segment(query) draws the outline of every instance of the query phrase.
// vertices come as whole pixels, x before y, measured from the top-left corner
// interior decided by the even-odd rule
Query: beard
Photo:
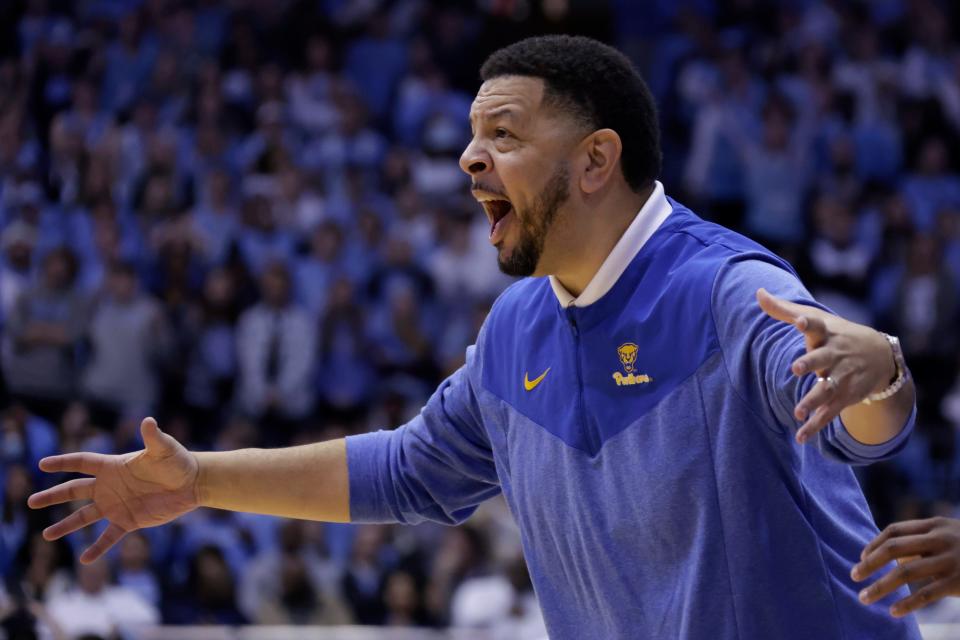
[[[504,258],[502,247],[498,247],[498,268],[506,275],[517,277],[531,276],[536,270],[542,253],[546,236],[554,222],[559,208],[569,198],[569,171],[566,163],[561,163],[550,179],[535,199],[533,205],[521,216],[519,210],[514,213],[519,223],[519,237],[515,246],[508,256]]]

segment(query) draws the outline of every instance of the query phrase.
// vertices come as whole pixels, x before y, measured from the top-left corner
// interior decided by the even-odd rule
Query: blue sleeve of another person
[[[478,402],[469,372],[476,354],[474,346],[467,351],[467,363],[442,383],[415,419],[392,431],[379,431],[347,438],[351,522],[396,522],[413,525],[426,519],[450,525],[462,522],[473,513],[479,503],[499,493],[500,488],[490,444],[483,426]]]
[[[798,377],[791,372],[791,364],[806,351],[803,336],[794,326],[773,319],[763,312],[756,300],[756,291],[762,287],[773,294],[796,303],[825,308],[814,300],[795,275],[760,254],[730,261],[717,274],[712,297],[713,314],[727,371],[736,392],[752,409],[762,422],[783,433],[784,437],[792,437],[801,424],[792,415],[796,405],[815,383],[815,374]],[[868,464],[891,457],[904,447],[912,431],[916,415],[915,406],[906,424],[897,436],[882,445],[866,445],[854,439],[838,417],[817,435],[817,446],[825,456],[849,464]]]

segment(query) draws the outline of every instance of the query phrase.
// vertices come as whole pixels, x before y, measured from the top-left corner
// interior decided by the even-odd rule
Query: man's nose
[[[484,151],[480,147],[473,139],[461,155],[459,163],[462,170],[469,175],[474,176],[484,173],[490,170],[492,166],[492,161],[489,155]]]

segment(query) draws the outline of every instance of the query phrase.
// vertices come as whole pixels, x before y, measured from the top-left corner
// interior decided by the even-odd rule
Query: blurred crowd
[[[918,432],[900,458],[859,472],[878,522],[953,511],[960,498],[956,440],[960,419],[960,9],[934,0],[820,1],[701,0],[652,2],[563,0],[20,0],[0,4],[0,487],[0,627],[11,637],[109,637],[126,624],[355,624],[484,627],[507,639],[543,632],[510,515],[500,499],[487,504],[462,528],[325,525],[203,509],[167,526],[127,535],[115,553],[89,567],[75,562],[103,525],[51,544],[39,532],[69,509],[28,510],[25,496],[63,479],[39,473],[36,461],[52,453],[82,450],[116,453],[139,449],[139,419],[153,414],[167,431],[194,450],[289,445],[399,425],[411,418],[443,377],[457,368],[506,278],[497,271],[487,223],[456,161],[470,136],[467,116],[483,58],[499,46],[536,33],[582,33],[616,44],[642,69],[661,108],[666,192],[706,216],[758,239],[791,260],[817,298],[843,315],[900,336],[920,389]]]

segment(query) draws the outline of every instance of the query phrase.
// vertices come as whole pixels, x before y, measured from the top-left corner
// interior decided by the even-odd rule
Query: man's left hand
[[[815,372],[819,380],[794,408],[794,416],[803,423],[796,435],[797,442],[803,443],[824,428],[846,408],[859,403],[870,394],[885,389],[896,374],[896,366],[889,343],[881,333],[869,327],[849,321],[815,307],[794,303],[775,296],[761,288],[757,292],[757,299],[762,310],[774,319],[794,325],[804,335],[807,352],[791,364],[791,372],[798,377]]]

